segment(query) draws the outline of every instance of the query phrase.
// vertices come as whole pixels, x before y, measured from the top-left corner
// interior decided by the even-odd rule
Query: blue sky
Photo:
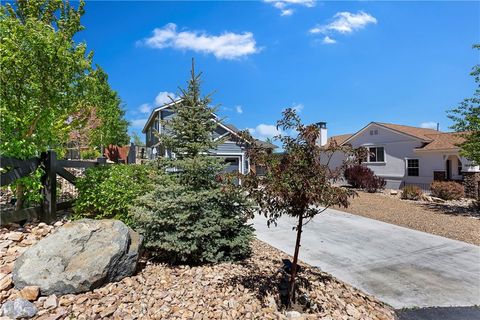
[[[442,130],[447,130],[450,123],[445,112],[473,93],[474,83],[469,73],[473,65],[479,62],[479,53],[471,48],[474,43],[480,43],[480,2],[352,2],[300,0],[285,1],[243,2],[125,2],[121,1],[87,2],[83,23],[86,29],[77,35],[77,40],[84,41],[95,54],[95,61],[107,71],[111,85],[118,92],[125,104],[132,130],[139,132],[151,108],[164,100],[164,92],[177,93],[178,86],[183,86],[189,75],[191,57],[195,58],[197,70],[203,71],[204,93],[215,91],[214,102],[221,105],[219,113],[240,129],[251,128],[255,135],[264,139],[274,133],[274,125],[285,107],[296,106],[305,122],[327,121],[330,135],[354,132],[371,121],[389,122],[416,126],[439,122]]]

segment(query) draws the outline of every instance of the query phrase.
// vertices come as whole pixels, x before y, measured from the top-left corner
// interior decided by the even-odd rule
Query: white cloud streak
[[[337,41],[334,39],[328,36],[325,36],[322,41],[323,44],[335,44]]]
[[[363,11],[360,11],[356,13],[346,12],[339,12],[334,15],[331,22],[327,24],[322,25],[318,25],[310,29],[309,32],[312,34],[322,34],[326,36],[323,39],[322,43],[327,44],[332,44],[336,43],[336,40],[330,37],[329,34],[348,34],[360,30],[364,28],[369,24],[377,24],[377,19],[371,15]]]
[[[153,110],[152,109],[163,105],[171,102],[171,99],[175,100],[179,98],[173,93],[164,91],[158,93],[153,103],[145,103],[139,106],[139,112],[142,113],[149,113]]]
[[[141,118],[143,119],[137,119],[133,120],[130,122],[130,126],[133,128],[143,128],[147,120],[146,118]]]
[[[174,93],[163,91],[165,92],[159,92],[155,99],[155,106],[162,106],[165,104],[171,103],[173,98],[173,100],[179,99],[178,98]]]
[[[424,122],[420,124],[421,129],[422,128],[437,129],[437,122],[431,121],[429,122]]]
[[[295,10],[291,7],[297,6],[310,7],[314,7],[316,4],[316,0],[264,0],[264,2],[271,4],[276,8],[280,10],[280,15],[283,16],[289,16],[293,15],[294,11]]]
[[[170,23],[162,28],[154,28],[152,36],[143,40],[140,43],[148,47],[159,49],[170,48],[181,50],[190,50],[207,54],[213,54],[216,58],[233,60],[253,54],[258,53],[261,49],[256,46],[256,42],[254,38],[253,33],[249,32],[240,33],[226,32],[220,35],[210,35],[204,32],[194,31],[177,31],[177,27],[174,23]]]
[[[372,23],[375,24],[377,23],[377,19],[371,15],[363,11],[359,11],[358,13],[343,12],[339,12],[334,15],[333,21],[328,24],[324,25],[320,25],[315,27],[310,30],[310,33],[316,34],[317,33],[321,33],[336,32],[344,34],[353,32],[362,29],[367,25]]]
[[[298,113],[301,113],[304,108],[304,105],[299,103],[295,103],[290,107]]]
[[[265,140],[269,138],[271,139],[275,136],[279,134],[283,134],[281,130],[277,129],[275,125],[264,124],[260,124],[253,128],[247,128],[251,135],[258,139]]]
[[[241,105],[237,105],[235,108],[235,109],[238,114],[242,114],[243,113],[243,109]]]

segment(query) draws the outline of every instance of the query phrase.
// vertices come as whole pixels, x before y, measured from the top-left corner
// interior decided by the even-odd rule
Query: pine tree
[[[237,260],[249,254],[253,231],[252,227],[246,224],[246,212],[250,205],[244,193],[220,176],[224,165],[219,158],[209,155],[211,149],[215,148],[221,141],[215,141],[212,137],[218,121],[213,114],[215,108],[210,107],[211,100],[209,96],[202,97],[200,92],[201,74],[196,75],[192,64],[191,76],[186,89],[180,89],[181,101],[172,107],[176,116],[162,124],[166,129],[159,136],[162,146],[176,155],[171,159],[159,159],[156,163],[158,170],[156,185],[153,191],[138,199],[132,209],[137,221],[137,226],[144,236],[145,246],[154,254],[171,262],[199,263]]]

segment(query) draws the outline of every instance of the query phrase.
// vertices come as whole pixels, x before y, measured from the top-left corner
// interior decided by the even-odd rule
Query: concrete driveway
[[[462,242],[449,239],[330,209],[306,224],[303,232],[300,259],[376,297],[395,308],[465,306],[480,305],[480,247]],[[278,226],[267,227],[265,217],[257,216],[253,221],[258,238],[283,251],[293,255],[296,232],[291,230],[296,221],[289,217],[282,217],[278,222]]]

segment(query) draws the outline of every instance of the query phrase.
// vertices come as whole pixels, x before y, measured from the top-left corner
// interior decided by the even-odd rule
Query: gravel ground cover
[[[15,259],[31,245],[61,226],[63,222],[58,222],[53,226],[42,224],[30,224],[22,228],[15,226],[0,229],[0,303],[20,297],[33,301],[38,309],[35,319],[98,319],[102,318],[121,319],[315,319],[347,320],[354,319],[394,319],[394,311],[379,301],[317,269],[304,264],[300,281],[305,284],[306,297],[312,306],[309,313],[305,311],[287,313],[280,308],[277,299],[281,262],[281,258],[292,258],[258,240],[252,243],[253,254],[250,258],[240,263],[194,266],[174,266],[146,261],[142,270],[136,275],[83,294],[74,295],[39,297],[35,288],[19,291],[14,288],[11,279],[11,273]],[[315,308],[317,313],[310,313]]]
[[[336,209],[393,224],[453,239],[462,241],[480,246],[480,214],[476,211],[470,208],[459,205],[453,205],[446,203],[434,203],[422,201],[417,202],[406,200],[402,200],[396,197],[380,193],[368,193],[359,191],[357,196],[352,200],[350,205],[347,209],[337,208]]]

